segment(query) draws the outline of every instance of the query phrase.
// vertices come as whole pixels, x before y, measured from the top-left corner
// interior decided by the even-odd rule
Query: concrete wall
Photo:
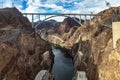
[[[118,22],[112,22],[112,27],[113,39],[113,48],[116,48],[116,42],[120,37],[120,21]]]

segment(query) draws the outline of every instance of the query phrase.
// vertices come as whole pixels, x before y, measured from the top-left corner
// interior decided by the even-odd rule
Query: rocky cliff
[[[98,12],[98,16],[94,17],[90,23],[91,24],[86,24],[80,27],[81,26],[75,27],[76,26],[71,27],[68,25],[66,20],[60,25],[63,26],[59,28],[59,31],[63,31],[61,33],[49,35],[46,39],[47,41],[47,39],[51,42],[69,50],[70,52],[69,54],[73,57],[74,67],[75,73],[82,71],[86,73],[88,80],[119,80],[120,78],[120,57],[120,46],[119,42],[120,40],[117,41],[117,48],[115,49],[113,49],[112,40],[112,27],[111,29],[112,20],[111,13],[113,12],[113,8],[114,10],[116,15],[115,15],[118,21],[120,20],[120,7],[115,7],[103,11],[99,13]],[[113,20],[116,21],[116,19]],[[72,24],[74,24],[73,21]],[[67,29],[66,27],[67,25]],[[102,16],[99,16],[100,15]]]
[[[50,31],[54,31],[52,32],[51,32],[47,34],[46,34],[46,30],[43,30],[43,31],[42,35],[41,32],[42,30],[40,30],[39,35],[40,33],[42,37],[42,38],[47,40],[51,43],[62,46],[63,47],[70,48],[72,45],[70,40],[69,42],[69,40],[78,27],[80,27],[79,23],[78,23],[72,18],[68,17],[67,19],[66,17],[57,29],[52,29],[54,30],[51,29],[47,30],[47,32]]]
[[[39,37],[34,35],[35,34],[31,34],[33,30],[31,26],[31,23],[26,19],[28,18],[23,17],[23,15],[15,8],[8,8],[4,9],[1,9],[0,12],[0,80],[34,80],[38,72],[43,69],[46,70],[50,70],[53,62],[53,56],[52,52],[51,47],[48,43]]]
[[[119,74],[120,69],[119,60],[120,56],[119,47],[119,39],[117,42],[117,48],[115,49],[113,49],[112,40],[112,30],[109,26],[112,22],[112,18],[109,16],[112,10],[110,9],[104,11],[99,13],[100,14],[102,14],[104,18],[103,18],[96,23],[95,22],[92,24],[88,26],[84,26],[77,29],[76,31],[80,31],[78,32],[80,36],[79,38],[79,42],[75,44],[74,45],[72,48],[71,53],[72,51],[72,56],[74,57],[74,61],[73,59],[74,65],[75,73],[78,71],[85,71],[88,78],[88,80],[119,80],[120,78],[120,72]],[[118,7],[114,9],[117,10],[119,10],[119,7]],[[116,17],[117,16],[120,14],[120,13],[117,13]],[[120,17],[117,17],[119,19]]]
[[[51,19],[51,20],[46,20],[46,21],[37,21],[37,22],[34,22],[34,25],[38,25],[37,27],[37,30],[44,29],[45,28],[45,29],[58,28],[60,24],[61,23]],[[39,24],[39,25],[38,24]]]
[[[11,25],[15,28],[22,28],[31,30],[32,28],[31,29],[31,24],[27,18],[22,15],[22,13],[21,13],[14,7],[15,8],[10,8],[0,9],[0,28],[2,28],[6,26]],[[23,28],[23,26],[24,26],[24,27]]]
[[[101,12],[97,14],[97,16],[93,18],[91,24],[93,24],[99,22],[99,24],[106,25],[104,26],[113,27],[111,25],[113,20],[113,22],[116,21],[120,21],[120,6],[118,7],[112,7],[103,11],[101,11]]]
[[[65,18],[61,24],[58,30],[58,33],[62,33],[61,34],[69,32],[70,28],[71,28],[75,26],[80,26],[79,23],[77,23],[74,19],[74,18],[68,17],[69,18]],[[79,21],[79,19],[75,18],[76,20]]]

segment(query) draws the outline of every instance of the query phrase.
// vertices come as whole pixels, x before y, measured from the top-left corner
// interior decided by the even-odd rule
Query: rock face
[[[22,17],[24,16],[15,8],[7,8],[3,9],[0,9],[0,28],[4,28],[6,26],[10,25],[14,27],[15,28],[22,28],[29,30],[27,29],[32,30],[31,25],[31,24],[27,18],[26,17]],[[23,27],[23,26],[24,26],[25,27]]]
[[[38,31],[40,29],[46,28],[45,29],[58,28],[60,24],[60,23],[54,20],[50,20],[46,21],[39,21],[34,23],[34,25],[37,25],[39,22],[39,25],[37,27]]]
[[[96,15],[100,15],[102,16],[98,16],[93,19],[91,23],[94,23],[92,24],[99,22],[99,24],[105,25],[109,27],[111,27],[112,21],[114,22],[115,21],[120,21],[120,15],[119,17],[120,13],[120,6],[118,7],[113,7],[109,9],[102,11]]]
[[[87,76],[88,80],[119,80],[120,78],[120,67],[119,63],[120,64],[119,60],[120,56],[119,47],[119,39],[117,42],[117,48],[115,49],[113,49],[112,40],[112,32],[111,28],[108,27],[110,26],[104,26],[105,22],[107,25],[111,25],[111,22],[106,22],[106,20],[108,21],[112,19],[108,16],[103,19],[103,22],[99,21],[98,23],[95,23],[91,25],[83,27],[79,27],[76,31],[77,31],[81,32],[79,33],[80,37],[79,38],[79,42],[75,44],[74,45],[72,48],[72,55],[74,58],[73,63],[74,61],[75,74],[78,71],[85,71]],[[109,10],[103,11],[103,13],[104,16],[110,14],[104,14],[105,13],[110,13],[111,9]],[[82,54],[84,55],[80,55],[80,51]],[[116,8],[117,9],[120,7]]]
[[[101,28],[100,26],[96,29],[94,28],[89,31],[87,30],[91,28],[90,26],[82,31],[84,31],[83,33],[81,30],[81,35],[80,40],[73,48],[72,54],[74,57],[74,64],[75,72],[78,71],[85,71],[87,75],[88,79],[89,80],[108,80],[106,79],[100,79],[99,74],[100,76],[99,68],[100,70],[99,66],[102,65],[102,67],[106,67],[105,66],[109,67],[109,66],[102,64],[102,61],[108,63],[108,60],[107,62],[104,60],[106,60],[109,53],[111,52],[112,48],[112,40],[110,44],[110,40],[112,39],[112,37],[111,29],[108,28],[103,26]],[[82,56],[78,55],[81,54],[78,52],[82,52],[83,55]]]
[[[28,21],[26,24],[26,20],[25,23],[20,21],[25,19],[21,14],[19,11],[14,8],[10,9],[6,8],[8,9],[4,9],[0,10],[0,12],[5,13],[0,17],[0,18],[4,16],[4,17],[9,19],[8,16],[9,15],[13,15],[10,17],[13,17],[19,21],[16,23],[14,21],[14,19],[10,20],[11,22],[12,23],[8,23],[9,21],[7,23],[7,19],[3,19],[1,22],[2,23],[0,26],[0,80],[34,80],[38,72],[43,69],[46,70],[50,70],[53,62],[53,56],[52,52],[51,47],[48,43],[39,37],[34,35],[35,34],[31,34],[32,29],[31,26],[28,26],[26,25],[31,23]],[[20,23],[21,26],[19,26],[19,24],[17,24]],[[14,25],[12,24],[14,23],[16,24]],[[17,17],[20,17],[20,20],[19,18]],[[1,13],[0,14],[1,16]]]
[[[72,46],[71,41],[74,42],[71,40],[70,42],[69,40],[75,31],[76,31],[77,27],[81,26],[78,24],[80,23],[78,23],[72,18],[68,17],[67,19],[66,17],[57,29],[52,29],[54,30],[50,29],[46,31],[47,30],[43,30],[42,35],[40,36],[44,36],[42,38],[47,40],[51,43],[53,43],[64,47],[68,48]],[[52,32],[47,34],[45,33],[49,31],[54,31]],[[39,34],[41,34],[41,30],[42,31],[41,29]]]
[[[76,74],[80,71],[86,72],[86,77],[87,75],[88,80],[119,80],[120,78],[120,57],[120,40],[117,41],[117,48],[115,49],[113,49],[112,40],[112,30],[110,26],[111,26],[112,21],[112,17],[110,16],[112,12],[112,9],[108,9],[99,13],[98,15],[102,15],[103,16],[95,17],[93,18],[90,24],[84,25],[82,27],[78,27],[72,26],[74,27],[68,27],[68,25],[66,21],[63,22],[59,28],[58,34],[55,34],[49,35],[48,40],[52,40],[49,42],[55,43],[62,47],[69,49],[71,52],[70,54],[72,55],[74,64],[74,69]],[[117,20],[120,20],[120,7],[115,7],[117,8],[112,8],[115,10],[117,18]]]
[[[58,33],[62,33],[61,34],[69,32],[70,28],[74,27],[75,26],[80,26],[79,23],[76,22],[73,18],[69,17],[67,18],[65,18],[61,24],[58,30]]]

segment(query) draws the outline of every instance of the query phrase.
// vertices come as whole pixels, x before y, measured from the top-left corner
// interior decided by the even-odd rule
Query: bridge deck
[[[98,16],[100,15],[92,14],[83,14],[73,13],[75,14],[71,13],[61,13],[63,14],[57,13],[23,13],[23,15],[79,15],[83,16],[81,15],[85,16],[83,15],[94,16]]]
[[[70,17],[73,18],[76,22],[78,22],[79,24],[82,25],[81,20],[84,20],[84,23],[86,23],[87,22],[87,20],[90,20],[90,22],[93,17],[95,17],[95,16],[101,16],[101,15],[96,15],[96,14],[78,14],[78,13],[63,13],[63,14],[60,14],[60,13],[23,13],[24,16],[28,17],[30,21],[32,22],[32,27],[34,27],[33,23],[35,21],[36,18],[39,22],[41,19],[42,18],[43,21],[47,20],[54,17],[57,17],[57,16]],[[76,20],[75,18],[78,18],[79,19],[79,21]],[[44,16],[44,19],[43,19],[43,16]],[[28,16],[29,16],[29,17]],[[42,16],[42,17],[41,16]],[[38,26],[38,25],[37,26]],[[36,27],[36,26],[35,27]]]

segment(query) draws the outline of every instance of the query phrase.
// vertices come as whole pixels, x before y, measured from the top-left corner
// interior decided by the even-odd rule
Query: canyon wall
[[[15,8],[7,8],[3,9],[0,9],[0,80],[34,80],[35,78],[35,77],[40,70],[49,70],[49,72],[53,63],[53,57],[54,57],[52,53],[52,49],[49,43],[42,39],[38,36],[34,36],[36,35],[33,32],[33,28],[32,30],[31,24],[28,20],[27,18],[23,17],[23,15]]]
[[[58,29],[58,33],[48,34],[45,39],[52,43],[56,44],[65,49],[68,49],[69,53],[73,58],[74,68],[74,72],[77,73],[78,71],[82,71],[86,72],[86,77],[87,75],[88,80],[119,80],[120,78],[120,44],[120,40],[117,41],[117,48],[113,49],[112,40],[112,21],[113,17],[111,16],[113,9],[114,9],[116,15],[114,17],[117,18],[113,20],[115,21],[119,21],[120,19],[120,7],[115,7],[103,11],[97,14],[98,16],[94,17],[93,18],[88,24],[84,24],[83,26],[74,25],[74,22],[71,22],[71,24],[68,24],[70,21],[66,19],[63,21]],[[100,16],[98,15],[102,15]],[[71,25],[72,23],[72,27]]]

